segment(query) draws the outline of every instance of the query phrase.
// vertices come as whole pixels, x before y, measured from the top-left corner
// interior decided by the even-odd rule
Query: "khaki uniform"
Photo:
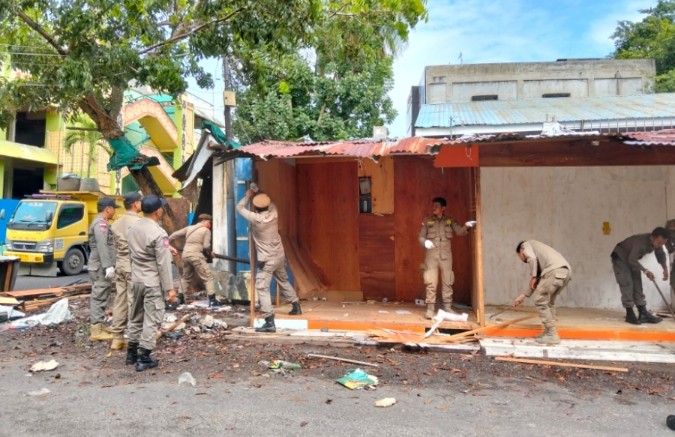
[[[107,220],[99,213],[94,219],[88,230],[88,240],[90,251],[90,256],[88,262],[88,271],[89,277],[92,283],[92,289],[90,303],[90,320],[91,324],[96,324],[103,323],[105,319],[105,310],[110,294],[112,286],[111,281],[105,278],[105,270],[110,267],[114,267],[115,263],[115,253],[113,245],[113,235]]]
[[[523,243],[523,248],[531,277],[539,278],[534,292],[529,289],[524,294],[532,297],[543,325],[547,328],[555,328],[555,302],[559,294],[564,290],[571,278],[571,267],[565,258],[553,248],[536,240],[528,240]]]
[[[149,350],[153,350],[157,342],[155,338],[164,316],[165,308],[165,292],[174,288],[171,272],[171,257],[167,233],[160,227],[158,223],[148,218],[141,218],[133,223],[127,230],[127,237],[132,269],[131,273],[133,298],[129,323],[129,344],[138,343],[140,347]]]
[[[655,251],[650,240],[650,234],[639,234],[629,237],[616,245],[611,255],[612,264],[616,280],[620,288],[622,305],[626,308],[631,308],[635,305],[640,306],[646,306],[646,301],[642,286],[642,282],[641,273],[647,269],[638,262],[643,256],[649,253],[654,252],[658,262],[666,269],[667,256],[665,250],[662,248]]]
[[[442,292],[442,298],[444,306],[449,307],[452,303],[454,276],[452,268],[451,240],[454,234],[462,236],[468,233],[466,227],[460,225],[454,217],[444,215],[439,219],[434,214],[424,218],[418,237],[420,244],[424,247],[425,240],[431,240],[434,244],[434,248],[426,249],[423,278],[426,288],[426,304],[435,304],[438,281],[438,270],[441,270]]]
[[[267,210],[259,213],[247,210],[246,205],[248,199],[244,196],[236,206],[236,211],[250,223],[252,236],[256,246],[257,270],[255,276],[255,287],[264,317],[272,316],[274,312],[271,302],[270,284],[273,277],[277,280],[284,298],[291,303],[298,302],[298,297],[289,281],[286,269],[285,254],[281,238],[278,231],[278,215],[275,205],[271,203]]]
[[[182,256],[183,264],[183,270],[181,282],[183,293],[187,290],[190,285],[195,283],[195,275],[199,278],[204,285],[208,295],[211,296],[215,295],[215,283],[213,274],[207,263],[204,251],[210,251],[211,247],[211,230],[202,223],[198,224],[186,227],[173,233],[169,238],[170,242],[179,238],[185,238],[185,243]]]
[[[113,308],[113,319],[111,330],[114,334],[121,334],[123,333],[129,319],[129,312],[132,304],[131,279],[131,265],[127,240],[126,236],[126,232],[130,226],[140,218],[136,212],[127,210],[124,215],[115,221],[111,227],[114,237],[114,246],[116,253],[115,274],[116,296]]]

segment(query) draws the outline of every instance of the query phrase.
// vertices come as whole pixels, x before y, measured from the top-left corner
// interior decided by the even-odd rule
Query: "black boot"
[[[185,305],[185,296],[183,293],[179,293],[177,297],[177,304],[180,305]]]
[[[209,307],[219,307],[223,305],[225,305],[224,304],[216,299],[216,295],[214,294],[208,296],[209,303]]]
[[[128,345],[127,349],[127,353],[125,363],[127,365],[132,365],[136,363],[138,359],[138,345],[140,345],[136,342],[129,342]]]
[[[276,329],[274,319],[274,315],[272,315],[265,318],[265,323],[264,325],[260,327],[255,329],[256,332],[272,332],[270,333],[276,332]]]
[[[303,313],[302,312],[299,301],[292,303],[292,310],[287,314],[292,315],[300,315]]]
[[[662,318],[652,315],[646,308],[646,306],[637,306],[639,314],[639,322],[644,323],[651,323],[653,324],[662,322]]]
[[[632,307],[627,307],[626,310],[626,316],[625,321],[628,323],[636,325],[640,325],[642,323],[638,319]]]
[[[158,361],[153,358],[150,355],[152,351],[144,348],[139,348],[138,358],[136,364],[136,371],[143,371],[150,368],[158,367]]]

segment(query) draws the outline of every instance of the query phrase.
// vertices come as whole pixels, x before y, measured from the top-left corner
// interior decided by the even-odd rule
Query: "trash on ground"
[[[28,392],[28,395],[31,396],[42,396],[47,394],[50,393],[50,390],[46,388],[41,388],[40,390]]]
[[[213,316],[209,315],[205,315],[199,322],[201,326],[208,329],[212,329],[214,325],[214,320]]]
[[[183,337],[185,333],[181,330],[182,331],[163,332],[163,337],[168,339],[177,340]]]
[[[403,315],[407,315],[412,314],[411,311],[407,310],[396,310],[396,314]]]
[[[53,359],[49,361],[40,361],[32,365],[29,372],[48,371],[53,370],[57,368],[60,364],[55,360]]]
[[[59,324],[72,318],[71,314],[68,307],[68,298],[63,298],[53,304],[47,312],[43,314],[35,315],[15,320],[11,323],[12,325],[22,329],[38,325],[46,325]]]
[[[14,319],[25,317],[25,313],[22,312],[15,309],[11,306],[0,305],[0,313],[4,313],[7,315],[7,319],[10,320],[16,320]]]
[[[280,369],[295,370],[302,369],[301,365],[296,363],[280,360],[274,360],[269,366],[270,369]]]
[[[348,372],[344,377],[337,379],[337,382],[347,388],[352,389],[360,389],[365,387],[372,388],[378,384],[378,379],[376,376],[367,374],[366,372],[361,369],[357,368]]]
[[[176,321],[177,319],[176,315],[171,313],[165,313],[163,322],[166,323],[172,323]]]
[[[379,400],[374,403],[375,407],[388,407],[393,405],[398,401],[394,398],[388,397],[390,398],[384,398]]]
[[[178,380],[178,384],[180,385],[184,383],[194,386],[196,385],[196,381],[194,377],[192,376],[190,372],[184,372],[179,376]]]

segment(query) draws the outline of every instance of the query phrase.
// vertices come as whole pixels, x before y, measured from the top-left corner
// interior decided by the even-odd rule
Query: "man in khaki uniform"
[[[432,215],[424,218],[418,237],[419,242],[426,250],[425,261],[423,267],[424,271],[423,276],[426,289],[426,302],[427,310],[425,316],[428,320],[433,318],[435,312],[436,296],[438,281],[438,271],[441,270],[442,291],[443,311],[452,312],[452,302],[454,275],[452,268],[452,262],[451,241],[453,234],[462,236],[467,234],[469,229],[476,225],[476,221],[468,221],[462,227],[454,217],[445,214],[447,203],[443,197],[437,197],[432,200]]]
[[[128,344],[124,339],[124,331],[127,325],[129,317],[129,313],[132,301],[131,290],[131,266],[127,241],[126,234],[127,229],[136,221],[140,219],[139,215],[142,196],[136,192],[129,192],[124,195],[124,205],[126,209],[125,214],[114,222],[111,227],[114,235],[114,245],[116,253],[115,274],[116,296],[113,308],[113,320],[111,328],[113,339],[110,349],[117,350],[121,350],[127,348]]]
[[[110,294],[112,286],[111,281],[114,277],[115,253],[113,245],[113,235],[108,222],[115,215],[115,209],[119,207],[112,198],[105,197],[99,200],[97,204],[98,213],[89,228],[88,233],[88,240],[90,251],[90,256],[88,262],[88,272],[92,285],[92,289],[90,301],[90,341],[105,341],[113,339],[110,330],[104,325],[105,317],[105,310]]]
[[[645,274],[649,280],[654,281],[655,275],[638,261],[647,254],[653,252],[663,271],[663,280],[667,280],[669,276],[667,264],[667,256],[664,248],[670,236],[669,231],[662,227],[657,227],[649,234],[638,234],[627,238],[616,245],[611,255],[612,265],[616,280],[620,288],[622,304],[626,310],[626,322],[631,324],[652,323],[660,323],[662,319],[651,314],[646,307],[646,299],[643,291],[641,275]],[[639,317],[634,314],[633,305],[638,307]]]
[[[167,233],[160,227],[159,222],[163,214],[162,206],[166,205],[167,201],[154,195],[148,195],[141,200],[141,208],[145,216],[132,224],[127,231],[127,237],[132,268],[132,283],[133,301],[130,314],[129,329],[129,340],[126,360],[126,364],[136,364],[136,371],[143,371],[149,368],[157,367],[158,362],[150,355],[156,344],[156,337],[165,313],[165,294],[168,303],[174,303],[176,298],[171,271],[171,263],[172,257]]]
[[[178,299],[179,304],[184,304],[185,300],[184,293],[190,285],[194,285],[197,278],[204,284],[208,297],[210,307],[217,307],[223,305],[216,299],[214,278],[212,272],[206,261],[205,251],[211,251],[211,237],[212,217],[206,213],[198,215],[199,223],[176,231],[169,236],[169,243],[179,238],[185,238],[185,243],[182,256],[183,264],[182,280],[181,278],[182,289]]]
[[[275,206],[268,195],[263,193],[254,194],[252,190],[248,189],[244,198],[240,200],[236,206],[236,211],[250,223],[252,236],[255,243],[257,267],[255,278],[255,289],[261,305],[261,310],[265,319],[265,323],[262,327],[256,328],[256,332],[276,332],[274,320],[274,310],[271,303],[270,284],[273,277],[277,280],[284,298],[292,303],[292,310],[288,313],[293,316],[302,314],[298,297],[290,283],[287,275],[285,254],[282,241],[278,231],[278,214]],[[255,212],[246,209],[246,205],[251,197]]]
[[[519,306],[526,297],[533,296],[533,300],[545,329],[543,333],[536,337],[536,342],[543,344],[559,344],[560,340],[555,323],[555,301],[560,293],[564,290],[571,278],[571,267],[565,258],[553,248],[536,240],[528,240],[519,242],[515,250],[522,261],[528,264],[530,278],[528,291],[519,295],[514,301],[514,306]]]

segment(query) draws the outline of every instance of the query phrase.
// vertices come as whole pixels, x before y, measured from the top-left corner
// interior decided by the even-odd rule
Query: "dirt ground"
[[[50,327],[37,326],[23,331],[0,331],[0,362],[23,361],[27,372],[34,362],[53,359],[73,363],[88,375],[90,383],[106,387],[124,384],[140,384],[152,381],[178,378],[182,372],[190,372],[199,381],[237,382],[267,375],[274,377],[292,377],[292,372],[328,380],[336,380],[358,365],[307,357],[308,353],[335,356],[379,364],[379,368],[363,367],[368,373],[378,376],[381,385],[405,385],[410,387],[441,386],[450,390],[477,395],[483,390],[490,388],[495,376],[514,380],[514,389],[529,389],[544,381],[558,385],[581,395],[605,394],[610,393],[620,396],[638,392],[668,401],[675,400],[675,366],[669,365],[616,362],[588,362],[592,364],[630,368],[628,374],[594,370],[500,362],[484,355],[443,352],[410,352],[399,346],[331,346],[311,344],[289,344],[278,341],[259,341],[266,334],[256,334],[254,340],[233,340],[231,330],[221,328],[194,330],[189,328],[180,339],[161,338],[153,355],[160,361],[160,367],[140,373],[124,363],[125,351],[109,351],[109,342],[92,343],[88,339],[88,299],[71,303],[72,321]],[[273,360],[284,360],[300,364],[302,369],[280,375],[271,372],[266,365]],[[189,313],[211,314],[217,319],[228,314],[190,309]],[[178,317],[188,312],[180,310],[173,313]],[[61,378],[57,370],[53,372],[53,378]],[[199,326],[195,320],[188,327]]]

